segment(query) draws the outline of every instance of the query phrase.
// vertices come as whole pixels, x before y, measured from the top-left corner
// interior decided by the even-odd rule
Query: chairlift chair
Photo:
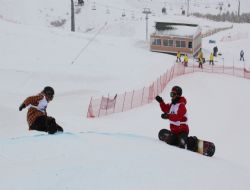
[[[126,10],[123,10],[122,15],[122,17],[125,17],[126,16],[125,11]]]
[[[96,10],[96,5],[94,1],[92,5],[92,10]]]
[[[106,9],[106,14],[110,14],[110,11],[108,7]]]

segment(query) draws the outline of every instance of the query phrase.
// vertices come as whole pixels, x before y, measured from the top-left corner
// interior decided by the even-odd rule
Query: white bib
[[[45,95],[42,100],[40,100],[37,106],[31,105],[31,107],[33,107],[40,111],[44,113],[46,112],[46,110],[48,103],[45,97]]]
[[[180,104],[181,103],[176,103],[178,104],[172,104],[169,111],[169,114],[177,114]],[[177,125],[175,126],[180,126],[182,124],[188,124],[186,120],[186,122],[176,121],[171,121],[170,119],[170,124]],[[187,112],[184,116],[187,118]]]

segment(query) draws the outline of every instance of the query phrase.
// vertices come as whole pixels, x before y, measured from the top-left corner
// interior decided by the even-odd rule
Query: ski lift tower
[[[189,17],[189,11],[190,5],[189,0],[187,0],[187,17]]]
[[[145,20],[146,18],[146,40],[148,40],[148,14],[151,14],[151,12],[149,8],[144,8],[142,13],[146,15]]]
[[[74,2],[75,1],[71,0],[71,31],[74,32],[75,32],[75,16],[74,13],[75,15],[74,10]]]
[[[240,15],[240,0],[238,0],[238,18]]]

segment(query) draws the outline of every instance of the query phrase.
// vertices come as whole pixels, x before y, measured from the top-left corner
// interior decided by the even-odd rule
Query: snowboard
[[[215,151],[215,146],[213,142],[208,141],[199,139],[195,136],[189,136],[187,139],[185,149],[210,157],[211,157],[214,155]],[[168,145],[168,138],[171,133],[170,131],[166,129],[161,129],[158,135],[158,136],[160,140],[166,142]]]

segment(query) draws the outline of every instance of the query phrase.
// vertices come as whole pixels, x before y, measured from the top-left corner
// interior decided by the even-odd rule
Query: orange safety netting
[[[231,75],[245,78],[250,79],[250,71],[245,68],[239,68],[227,66],[217,66],[203,65],[202,69],[196,64],[186,67],[182,63],[178,63],[173,66],[162,75],[155,81],[150,85],[141,89],[135,90],[121,94],[117,94],[113,96],[108,96],[95,99],[91,98],[88,109],[87,117],[92,118],[99,117],[115,113],[122,112],[151,103],[154,99],[156,95],[160,94],[165,88],[168,83],[173,79],[181,75],[195,72],[218,73]]]

